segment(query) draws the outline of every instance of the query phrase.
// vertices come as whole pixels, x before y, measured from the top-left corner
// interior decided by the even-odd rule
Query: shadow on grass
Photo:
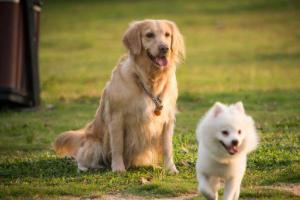
[[[262,183],[262,185],[270,185],[278,183],[299,183],[300,177],[300,161],[298,160],[297,160],[293,162],[284,166],[284,165],[280,167],[280,166],[276,167],[277,169],[273,172],[273,176],[271,176],[265,179]]]
[[[93,175],[106,174],[108,173],[114,175],[118,175],[112,172],[110,168],[105,168],[94,170],[90,170],[86,172],[78,172],[77,168],[77,164],[75,160],[71,158],[58,158],[51,154],[51,158],[45,159],[41,157],[36,157],[28,158],[28,160],[24,161],[15,160],[6,162],[4,161],[0,163],[0,178],[14,179],[27,178],[27,177],[34,178],[49,178],[72,177],[76,177],[80,176]],[[141,173],[154,173],[161,169],[156,169],[152,167],[135,167],[127,170],[127,172],[132,173],[138,172]],[[119,175],[126,176],[126,173]]]
[[[50,178],[66,176],[74,176],[78,175],[77,171],[76,164],[73,160],[64,158],[58,158],[54,159],[43,159],[37,160],[19,161],[4,163],[0,163],[0,177],[5,178],[13,179],[20,178],[32,177],[45,178]]]
[[[300,174],[298,170],[298,174],[297,172],[295,173],[281,173],[276,181],[273,181],[273,183],[279,182],[282,183],[299,183],[300,178]]]
[[[15,179],[31,177],[32,178],[51,178],[68,177],[72,177],[76,176],[96,174],[108,172],[110,170],[106,169],[96,170],[91,170],[87,172],[77,172],[77,165],[75,160],[68,158],[39,159],[37,160],[30,159],[27,161],[17,161],[5,163],[0,163],[0,177],[2,178]]]

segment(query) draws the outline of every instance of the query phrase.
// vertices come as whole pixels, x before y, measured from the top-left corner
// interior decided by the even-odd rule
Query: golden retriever
[[[123,43],[128,50],[128,54],[122,57],[112,73],[111,78],[104,89],[102,95],[94,120],[87,125],[84,129],[80,130],[66,132],[59,135],[54,143],[54,147],[57,152],[62,155],[74,157],[77,161],[79,170],[84,170],[98,168],[104,166],[111,166],[112,171],[117,172],[125,171],[129,166],[156,166],[161,163],[163,154],[165,168],[173,173],[178,173],[173,160],[173,156],[172,141],[176,109],[176,102],[178,94],[177,83],[175,74],[176,66],[185,56],[185,48],[183,38],[174,22],[166,20],[144,20],[132,22],[123,37]]]

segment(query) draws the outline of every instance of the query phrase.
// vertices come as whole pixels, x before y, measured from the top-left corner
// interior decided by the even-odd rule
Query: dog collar
[[[150,92],[148,91],[142,82],[139,78],[138,75],[135,74],[136,78],[138,83],[144,91],[151,99],[155,105],[155,107],[154,114],[158,116],[161,114],[161,110],[163,109],[162,99],[161,101],[160,96],[161,95],[155,96]]]

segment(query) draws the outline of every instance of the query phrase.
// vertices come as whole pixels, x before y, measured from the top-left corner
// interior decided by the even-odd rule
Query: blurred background
[[[148,18],[164,18],[172,20],[177,23],[185,38],[187,49],[187,58],[185,63],[179,67],[177,76],[181,93],[186,92],[198,92],[203,93],[210,92],[285,89],[294,89],[299,88],[299,33],[299,5],[298,1],[283,0],[225,1],[221,3],[214,1],[114,1],[53,1],[45,2],[41,25],[42,31],[40,64],[41,62],[42,98],[47,101],[63,97],[74,99],[85,96],[98,96],[105,83],[108,79],[111,71],[121,54],[125,52],[121,40],[124,32],[131,21]]]
[[[80,195],[118,191],[128,191],[135,194],[173,196],[196,192],[196,184],[194,174],[194,167],[197,146],[194,137],[194,131],[197,121],[215,101],[230,103],[242,100],[247,110],[255,119],[262,137],[260,149],[250,157],[248,170],[245,178],[242,199],[254,198],[277,199],[298,199],[291,191],[285,194],[286,189],[276,190],[278,183],[284,183],[291,187],[299,187],[300,177],[300,46],[300,0],[229,0],[219,1],[215,0],[133,1],[110,0],[105,1],[87,0],[50,0],[43,2],[41,12],[39,58],[41,105],[36,111],[20,111],[4,109],[0,113],[0,172],[0,179],[5,190],[0,193],[3,198],[12,195],[19,197],[37,195]],[[66,130],[80,128],[93,118],[103,88],[110,77],[111,72],[120,57],[125,51],[121,41],[124,32],[131,21],[148,18],[157,19],[168,19],[176,22],[185,39],[187,52],[187,57],[184,63],[178,66],[177,73],[179,92],[177,124],[174,144],[176,161],[181,174],[174,178],[167,175],[160,171],[131,171],[128,175],[116,176],[107,172],[103,174],[93,173],[77,176],[74,163],[56,157],[51,148],[51,143],[57,134]],[[151,189],[138,185],[140,176],[151,176],[153,181]],[[85,185],[83,179],[89,183]]]

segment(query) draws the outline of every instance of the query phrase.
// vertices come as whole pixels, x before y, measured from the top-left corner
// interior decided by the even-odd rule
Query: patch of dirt
[[[273,187],[280,189],[288,191],[292,193],[297,196],[300,196],[300,184],[293,184],[281,183],[276,185]]]
[[[107,194],[100,196],[89,196],[77,197],[67,196],[52,198],[45,198],[48,200],[99,200],[144,200],[145,198],[141,196],[132,195],[130,194],[118,193],[116,194]],[[273,189],[275,189],[290,192],[296,196],[300,196],[300,183],[294,183],[296,184],[288,183],[280,183],[269,186],[258,186],[258,188]],[[175,197],[155,198],[151,198],[147,197],[147,199],[158,200],[188,200],[190,199],[198,196],[198,194],[187,194],[181,196]],[[40,200],[40,198],[35,196],[34,200]]]
[[[144,197],[127,194],[121,194],[117,193],[119,194],[107,194],[100,196],[90,196],[76,197],[68,196],[58,197],[54,199],[56,200],[143,200],[145,199]],[[184,195],[176,197],[158,198],[148,198],[146,199],[156,200],[188,200],[197,196],[197,194],[188,194]],[[45,198],[48,200],[55,200],[52,198]],[[36,200],[40,200],[40,198],[33,198]]]
[[[272,189],[276,189],[290,192],[297,196],[300,196],[300,184],[298,183],[292,184],[294,183],[279,183],[274,185],[268,186],[262,186],[262,188]]]
[[[126,195],[119,194],[115,195],[106,195],[102,196],[99,200],[130,200],[144,200],[145,198],[138,196],[130,195]],[[196,194],[188,194],[186,195],[185,195],[177,197],[160,198],[153,198],[153,200],[187,200],[197,196]]]

